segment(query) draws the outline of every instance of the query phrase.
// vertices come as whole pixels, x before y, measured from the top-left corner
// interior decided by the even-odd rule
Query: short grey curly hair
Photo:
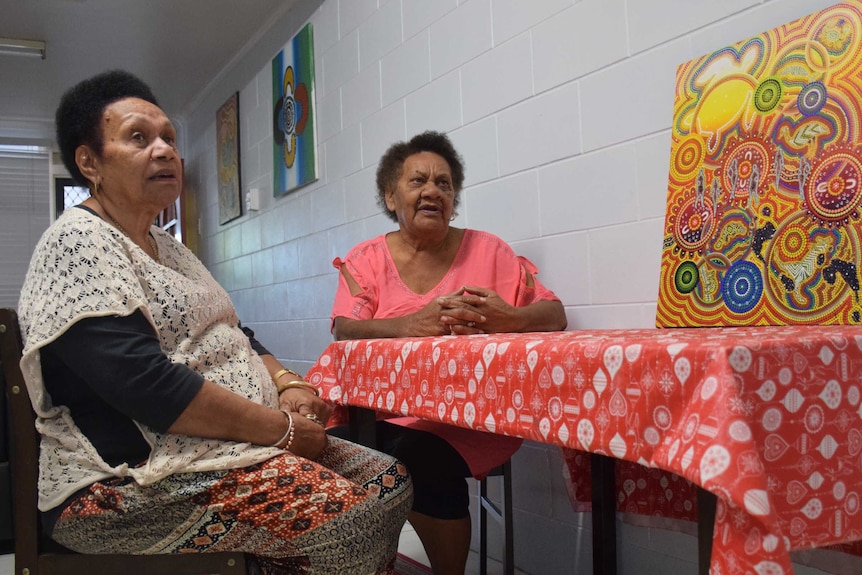
[[[453,207],[457,208],[460,201],[460,194],[463,184],[465,171],[462,158],[455,149],[450,140],[444,133],[435,131],[426,131],[415,136],[407,142],[398,142],[390,146],[380,159],[376,174],[376,181],[378,197],[377,201],[384,214],[393,221],[397,222],[397,215],[386,206],[386,193],[395,187],[402,173],[403,165],[408,157],[421,152],[431,152],[440,156],[447,162],[452,173],[453,185],[455,193]]]

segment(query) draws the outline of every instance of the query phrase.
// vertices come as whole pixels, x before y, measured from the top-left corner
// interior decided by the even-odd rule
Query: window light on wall
[[[43,61],[46,57],[46,44],[44,41],[20,39],[8,38],[0,38],[0,54],[20,56],[39,56]]]

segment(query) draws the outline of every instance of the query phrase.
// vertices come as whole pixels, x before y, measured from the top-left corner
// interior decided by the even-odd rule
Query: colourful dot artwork
[[[860,293],[862,205],[862,0],[844,2],[683,64],[677,70],[667,204],[656,324],[660,327],[808,324],[862,324]]]

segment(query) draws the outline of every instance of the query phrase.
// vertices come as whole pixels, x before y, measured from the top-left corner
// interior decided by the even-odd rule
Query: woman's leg
[[[464,575],[469,552],[471,533],[471,520],[469,516],[461,519],[440,519],[413,511],[408,514],[408,519],[422,542],[430,562],[434,575]]]
[[[387,423],[382,421],[378,425],[378,440],[383,449],[406,465],[413,479],[414,491],[414,503],[408,518],[422,542],[435,575],[464,575],[469,552],[471,535],[471,521],[469,513],[469,498],[466,478],[471,476],[469,468],[458,452],[447,442],[434,434]]]
[[[398,536],[413,498],[410,480],[403,465],[387,456],[334,438],[317,462],[286,454],[246,468],[228,471],[177,474],[146,488],[127,480],[97,483],[63,510],[51,536],[70,549],[92,553],[167,553],[239,550],[259,556],[265,574],[369,575],[390,573],[397,549]]]

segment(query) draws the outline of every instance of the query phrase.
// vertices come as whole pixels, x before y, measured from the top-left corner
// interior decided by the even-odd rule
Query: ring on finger
[[[323,425],[323,423],[318,417],[316,414],[310,412],[305,414],[305,417],[310,420],[321,425]]]

